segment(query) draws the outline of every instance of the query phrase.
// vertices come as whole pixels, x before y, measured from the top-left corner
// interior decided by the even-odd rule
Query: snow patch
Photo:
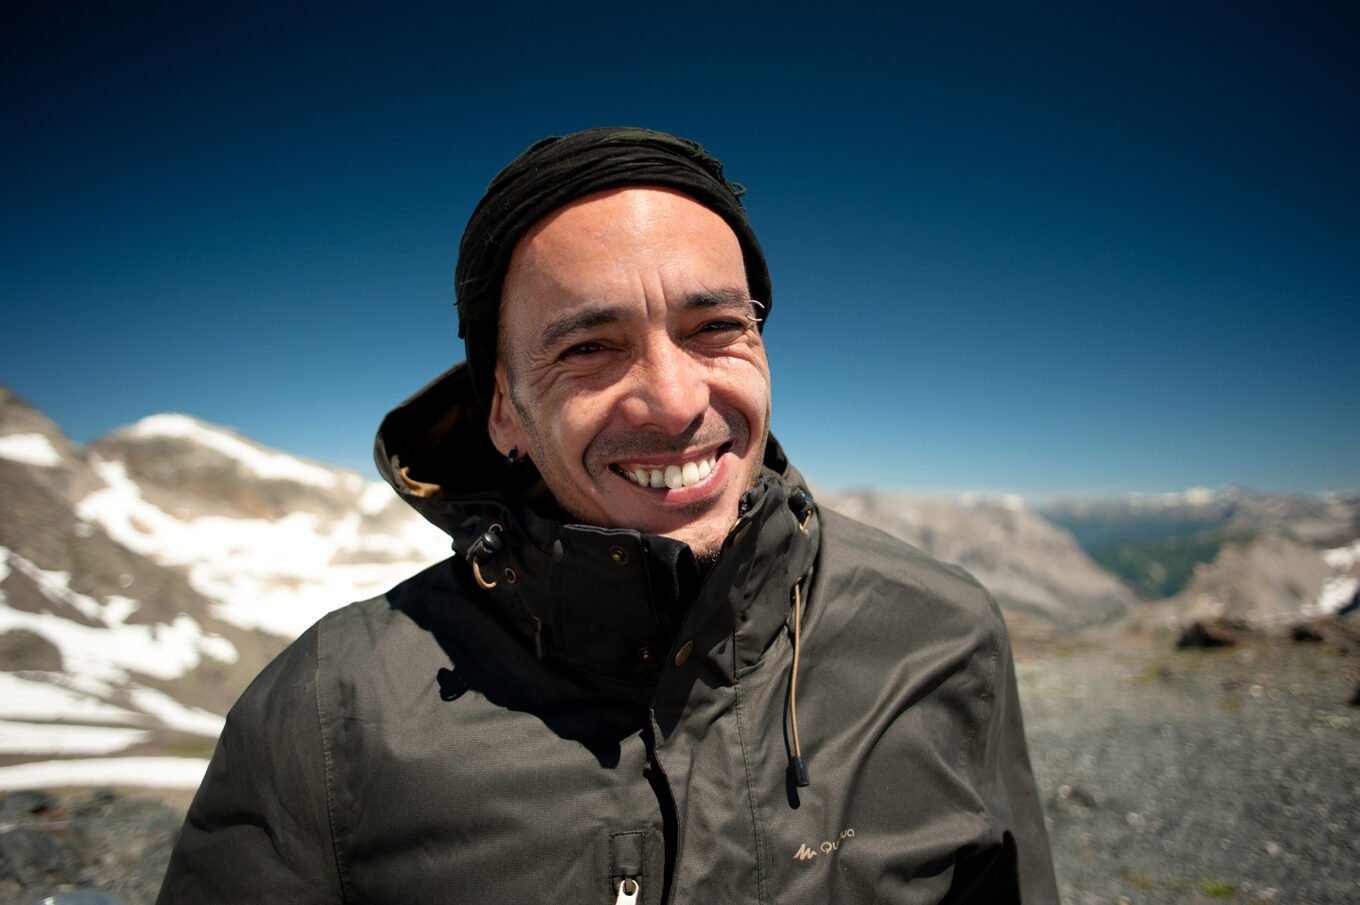
[[[98,758],[30,763],[0,768],[0,790],[11,790],[42,787],[119,785],[150,788],[195,789],[201,783],[208,764],[206,759],[163,757],[130,757],[126,758]]]
[[[122,463],[94,458],[91,465],[105,485],[77,503],[78,517],[99,525],[113,540],[164,565],[187,567],[190,583],[197,591],[215,601],[214,616],[241,628],[262,630],[286,637],[295,637],[326,613],[346,604],[381,594],[419,569],[449,555],[448,536],[421,521],[411,520],[395,536],[364,533],[361,516],[354,512],[328,526],[315,514],[298,512],[276,520],[206,516],[181,520],[146,500]],[[375,549],[387,554],[388,562],[347,562]],[[376,491],[362,494],[372,504]],[[391,498],[390,487],[375,485]]]
[[[175,679],[196,667],[204,655],[229,663],[234,662],[238,654],[228,640],[205,633],[194,619],[183,613],[167,624],[129,625],[121,621],[132,610],[126,598],[114,597],[110,606],[103,607],[89,597],[75,593],[64,585],[65,573],[46,572],[6,548],[0,546],[0,559],[24,574],[41,578],[43,593],[71,604],[100,625],[86,626],[49,613],[33,613],[8,607],[6,596],[0,591],[0,632],[23,628],[45,638],[61,650],[64,670],[114,682],[126,680],[130,670],[163,679]]]
[[[1326,550],[1323,554],[1324,561],[1332,568],[1336,570],[1348,570],[1354,567],[1360,560],[1360,539],[1350,545]]]
[[[43,570],[24,558],[12,553],[6,548],[0,548],[0,558],[4,559],[33,582],[46,599],[56,603],[64,603],[93,621],[102,621],[103,608],[91,598],[73,591],[69,587],[70,573]]]
[[[1347,576],[1334,576],[1325,579],[1316,604],[1316,611],[1325,614],[1336,613],[1352,600],[1360,586],[1360,579]]]
[[[120,432],[121,436],[140,439],[157,438],[170,438],[187,440],[231,458],[259,477],[264,479],[287,480],[324,488],[334,488],[337,483],[337,475],[331,469],[308,463],[284,453],[268,450],[242,438],[208,426],[188,416],[180,414],[161,414],[145,418]]]
[[[225,724],[225,718],[200,708],[187,707],[162,692],[139,686],[131,689],[128,694],[132,704],[142,712],[152,715],[165,727],[187,733],[210,738],[218,738]]]
[[[147,730],[88,726],[45,724],[0,720],[0,754],[42,754],[46,755],[107,754],[123,750],[149,739],[150,734]]]
[[[106,599],[104,614],[105,621],[114,624],[121,624],[126,622],[127,618],[137,611],[141,605],[140,601],[118,595],[109,595]]]
[[[233,573],[228,569],[195,567],[192,571],[195,587],[207,596],[219,601],[212,609],[214,617],[243,629],[257,629],[287,638],[296,637],[327,613],[353,602],[371,598],[383,593],[410,576],[413,570],[409,562],[391,564],[353,564],[333,565],[304,583],[281,584],[274,577]]]
[[[0,719],[55,722],[137,723],[140,718],[135,713],[49,682],[23,678],[10,673],[0,672]]]
[[[48,438],[41,434],[31,433],[29,434],[12,434],[0,437],[0,457],[25,464],[41,467],[54,467],[60,465],[63,460]]]
[[[375,515],[397,498],[396,492],[386,482],[367,482],[357,504],[359,511],[366,515]]]
[[[163,692],[137,685],[130,686],[122,691],[134,711],[115,705],[104,699],[117,693],[112,685],[98,684],[82,692],[66,686],[68,677],[58,673],[33,673],[23,676],[0,672],[0,719],[5,727],[15,720],[19,725],[46,724],[84,724],[74,728],[101,728],[105,724],[129,725],[142,729],[156,726],[207,738],[218,738],[225,723],[224,717],[199,708],[186,707]],[[0,727],[0,749],[6,744],[6,729]]]
[[[109,698],[116,692],[116,686],[111,682],[88,675],[74,675],[66,673],[45,673],[42,677],[52,683],[82,694],[105,699]]]
[[[1192,487],[1184,492],[1183,497],[1185,503],[1191,505],[1207,505],[1213,502],[1215,498],[1215,494],[1212,489],[1204,487]]]

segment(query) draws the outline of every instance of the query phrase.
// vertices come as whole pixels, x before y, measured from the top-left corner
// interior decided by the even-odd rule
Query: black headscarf
[[[584,196],[609,189],[630,186],[659,186],[682,192],[722,216],[735,233],[741,245],[749,289],[767,316],[772,305],[770,278],[764,256],[739,199],[745,189],[724,177],[722,164],[695,142],[643,128],[607,127],[543,139],[526,150],[495,177],[468,222],[461,244],[455,276],[460,337],[464,338],[473,385],[482,404],[489,407],[493,391],[502,284],[516,243],[534,224],[553,211]]]

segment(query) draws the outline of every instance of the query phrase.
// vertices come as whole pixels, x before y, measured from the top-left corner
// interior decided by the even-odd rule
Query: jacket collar
[[[374,447],[378,468],[395,490],[423,516],[451,536],[463,576],[494,600],[506,620],[543,657],[586,672],[639,681],[652,681],[689,644],[682,661],[695,654],[730,682],[738,670],[755,662],[788,617],[793,584],[810,572],[817,548],[817,526],[810,496],[775,440],[769,439],[764,474],[742,499],[741,512],[715,565],[703,576],[688,546],[675,540],[625,529],[609,529],[568,522],[536,485],[540,484],[531,465],[508,467],[486,437],[486,415],[475,400],[465,365],[457,365],[395,409],[384,421]]]

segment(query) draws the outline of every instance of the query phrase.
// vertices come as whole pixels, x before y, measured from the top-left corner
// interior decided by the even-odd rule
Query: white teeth
[[[677,489],[695,486],[708,478],[716,470],[716,458],[710,457],[704,459],[683,463],[683,465],[668,465],[663,469],[638,467],[634,470],[621,470],[623,474],[641,487]]]

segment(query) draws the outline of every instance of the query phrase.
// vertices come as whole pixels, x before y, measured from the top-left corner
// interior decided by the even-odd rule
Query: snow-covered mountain
[[[381,592],[414,569],[449,555],[449,538],[416,516],[385,483],[366,481],[355,473],[309,462],[261,446],[230,431],[181,415],[154,415],[94,443],[89,450],[89,464],[101,485],[76,502],[77,515],[128,548],[162,564],[186,569],[192,586],[214,601],[213,615],[240,628],[258,628],[291,639],[328,611],[351,600]]]
[[[222,714],[246,683],[285,643],[330,609],[382,592],[413,572],[448,555],[448,539],[409,510],[386,485],[269,449],[229,431],[180,415],[155,415],[81,450],[45,416],[4,389],[0,391],[0,786],[86,776],[95,767],[112,777],[134,764],[146,781],[193,782],[222,725]],[[40,776],[12,765],[42,758],[60,758]],[[196,755],[191,761],[159,761],[153,770],[139,757],[172,753]]]

